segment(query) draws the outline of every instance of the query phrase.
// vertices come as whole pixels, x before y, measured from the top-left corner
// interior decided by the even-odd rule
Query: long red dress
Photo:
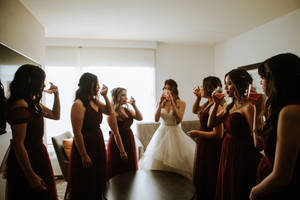
[[[102,113],[96,111],[90,106],[86,108],[84,117],[82,130],[81,130],[86,150],[92,162],[92,166],[83,169],[81,157],[77,148],[74,142],[72,147],[70,164],[68,190],[68,197],[73,200],[83,200],[81,199],[90,200],[97,200],[101,199],[102,194],[105,189],[106,183],[106,154],[105,145],[101,129],[100,128],[100,124],[102,121]]]
[[[10,125],[14,125],[23,123],[27,123],[26,136],[24,141],[24,145],[26,149],[30,163],[34,172],[43,179],[46,185],[47,189],[42,191],[37,190],[29,188],[29,185],[21,167],[19,164],[15,155],[14,148],[11,148],[9,154],[7,162],[7,194],[8,200],[22,199],[39,200],[56,200],[57,196],[56,187],[53,172],[48,153],[47,149],[43,143],[44,127],[44,120],[42,115],[36,113],[33,109],[29,108],[21,107],[17,107],[8,113],[8,121]]]
[[[216,200],[248,200],[251,189],[255,184],[256,178],[256,173],[258,164],[261,158],[261,154],[255,149],[251,132],[247,119],[240,113],[235,112],[226,116],[224,125],[226,132],[225,136],[223,140],[221,154],[216,189]]]
[[[128,160],[126,161],[122,160],[120,156],[120,153],[115,141],[114,136],[115,135],[111,134],[110,135],[107,148],[107,163],[108,179],[111,178],[116,175],[126,172],[131,171],[135,171],[138,169],[137,164],[137,158],[135,141],[133,133],[130,127],[131,126],[133,122],[133,118],[130,113],[128,109],[125,109],[126,112],[129,117],[130,118],[121,118],[123,119],[118,118],[118,127],[120,135],[121,136],[124,148],[128,156]]]
[[[222,141],[218,139],[202,138],[198,137],[196,141],[197,146],[196,150],[196,154],[194,168],[194,173],[193,180],[196,187],[197,195],[197,199],[206,200],[210,200],[214,199],[217,179],[220,154]],[[210,106],[203,111],[199,113],[200,125],[200,131],[211,131],[213,130],[207,127],[207,123],[209,115],[209,110]]]
[[[275,156],[275,151],[276,147],[277,137],[276,131],[273,131],[267,135],[264,136],[264,149],[265,155],[261,161],[258,166],[257,175],[257,183],[259,183],[271,173],[273,169],[274,160]],[[300,183],[300,154],[298,154],[298,156],[291,183],[285,188],[281,190],[279,190],[275,193],[269,195],[269,196],[262,198],[261,197],[258,199],[268,200],[272,200],[293,199],[300,199],[299,187]]]

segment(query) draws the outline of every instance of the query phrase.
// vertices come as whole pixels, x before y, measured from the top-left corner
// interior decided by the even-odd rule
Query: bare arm
[[[263,121],[262,116],[257,114],[257,110],[255,106],[254,117],[255,115],[255,120],[253,120],[253,139],[255,148],[261,151],[262,149],[263,151],[263,138],[260,134],[262,129],[263,123]]]
[[[42,178],[41,178],[36,174],[32,168],[28,155],[28,153],[24,145],[24,141],[26,137],[26,135],[27,123],[20,123],[22,124],[17,124],[11,125],[12,133],[12,146],[14,150],[16,158],[23,171],[28,182],[31,188],[33,188],[41,190],[45,190],[46,186]],[[12,107],[12,108],[19,107],[28,107],[28,104],[23,100],[18,100]]]
[[[221,139],[223,137],[224,129],[223,123],[218,124],[215,128],[214,127],[212,131],[207,131],[193,130],[188,132],[189,135],[191,135],[191,137],[200,137],[204,138]],[[221,106],[219,106],[218,111],[219,112],[223,111],[222,110]]]
[[[105,103],[104,105],[101,101],[97,100],[97,104],[101,112],[107,115],[110,115],[112,112],[112,107],[110,102],[107,96],[105,96],[107,95],[103,96],[105,101]]]
[[[182,121],[185,110],[186,105],[184,101],[177,100],[177,104],[175,106],[172,102],[173,115],[174,114],[176,119],[176,123],[178,124]]]
[[[291,105],[283,108],[279,115],[277,131],[277,139],[275,155],[274,166],[272,172],[259,184],[253,188],[250,194],[250,200],[257,198],[265,196],[273,192],[278,191],[278,189],[282,188],[288,185],[291,181],[293,176],[296,163],[298,156],[300,152],[300,123],[299,125],[300,117],[300,105]]]
[[[117,124],[116,113],[113,111],[109,117],[108,115],[108,123],[112,131],[112,134],[114,134],[114,138],[120,153],[121,158],[124,160],[126,160],[128,158],[123,145],[121,135],[120,137],[118,126]]]
[[[196,137],[194,138],[199,137],[204,138],[217,139],[221,139],[223,136],[224,128],[222,123],[221,123],[216,127],[212,129],[214,130],[210,131],[206,131],[194,130],[187,132],[191,137]]]
[[[107,96],[107,92],[108,90],[107,86],[103,85],[102,89],[101,89],[100,93],[103,97],[105,101],[105,103],[104,105],[101,101],[97,100],[97,104],[101,112],[107,115],[110,115],[111,114],[113,110],[110,102]]]
[[[76,100],[73,105],[71,111],[71,119],[74,136],[74,141],[78,151],[81,157],[83,167],[87,168],[88,167],[92,165],[92,162],[86,150],[85,146],[84,141],[81,130],[82,130],[83,122],[86,109],[85,108],[80,100]]]
[[[56,86],[55,85],[56,89],[56,90],[53,91],[54,97],[54,101],[53,105],[52,110],[41,104],[40,105],[43,111],[44,118],[45,117],[50,119],[59,120],[60,118],[60,104],[59,93]],[[53,84],[51,87],[54,86]]]
[[[225,114],[223,110],[217,113],[217,112],[219,105],[220,104],[214,103],[212,106],[212,108],[210,112],[208,120],[208,124],[207,126],[211,128],[218,126],[219,124],[223,122],[224,118],[224,114]]]
[[[134,109],[134,113],[131,109],[130,112],[134,119],[138,120],[139,121],[143,120],[143,117],[141,113],[137,107],[135,101],[134,97],[133,99],[132,97],[130,102],[132,103],[130,103]]]
[[[193,105],[192,109],[192,113],[197,114],[198,114],[198,113],[201,108],[200,104],[199,106],[201,99],[201,95],[196,95],[196,98]]]
[[[155,122],[158,122],[160,118],[161,110],[163,106],[164,102],[163,104],[164,99],[161,97],[160,101],[157,103],[157,108],[155,114]]]

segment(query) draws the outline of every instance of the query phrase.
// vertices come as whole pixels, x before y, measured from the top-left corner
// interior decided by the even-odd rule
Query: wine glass
[[[163,89],[163,93],[162,96],[166,99],[170,98],[169,97],[169,90],[165,89]]]
[[[224,95],[223,91],[221,87],[217,87],[217,89],[215,95],[217,98],[221,100],[222,99],[225,97],[225,93]]]
[[[262,98],[262,94],[256,92],[255,87],[254,89],[250,83],[247,91],[247,99],[253,103],[254,105],[258,106],[260,103],[261,105],[261,101],[263,97]]]
[[[49,89],[44,89],[43,92],[45,92],[49,94],[52,94],[54,92],[52,88],[50,87],[52,87],[52,83],[50,81],[49,84]]]
[[[197,96],[201,96],[201,91],[199,85],[197,85],[197,86],[193,88],[193,93]]]

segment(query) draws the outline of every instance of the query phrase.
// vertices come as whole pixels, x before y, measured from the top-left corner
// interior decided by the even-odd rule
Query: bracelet
[[[119,153],[121,154],[119,155],[123,155],[127,152],[124,151]]]

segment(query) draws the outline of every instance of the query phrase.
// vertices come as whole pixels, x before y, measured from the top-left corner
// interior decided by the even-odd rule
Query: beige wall
[[[267,58],[280,53],[291,52],[300,56],[300,8],[290,13],[263,25],[215,46],[214,56],[215,64],[215,71],[216,75],[223,79],[226,72],[236,67],[254,63],[261,62]]]
[[[193,93],[193,89],[196,85],[200,85],[204,77],[214,74],[214,58],[213,47],[205,46],[182,45],[170,44],[159,43],[157,47],[156,54],[156,100],[158,101],[161,94],[161,90],[163,86],[165,80],[171,78],[175,80],[178,84],[179,94],[180,98],[186,102],[186,110],[184,116],[184,120],[198,119],[196,115],[192,114],[192,106],[195,99]]]
[[[43,64],[45,55],[44,50],[44,39],[45,33],[44,28],[18,0],[0,0],[0,42],[6,46],[13,49],[23,55],[30,58],[38,63]]]

